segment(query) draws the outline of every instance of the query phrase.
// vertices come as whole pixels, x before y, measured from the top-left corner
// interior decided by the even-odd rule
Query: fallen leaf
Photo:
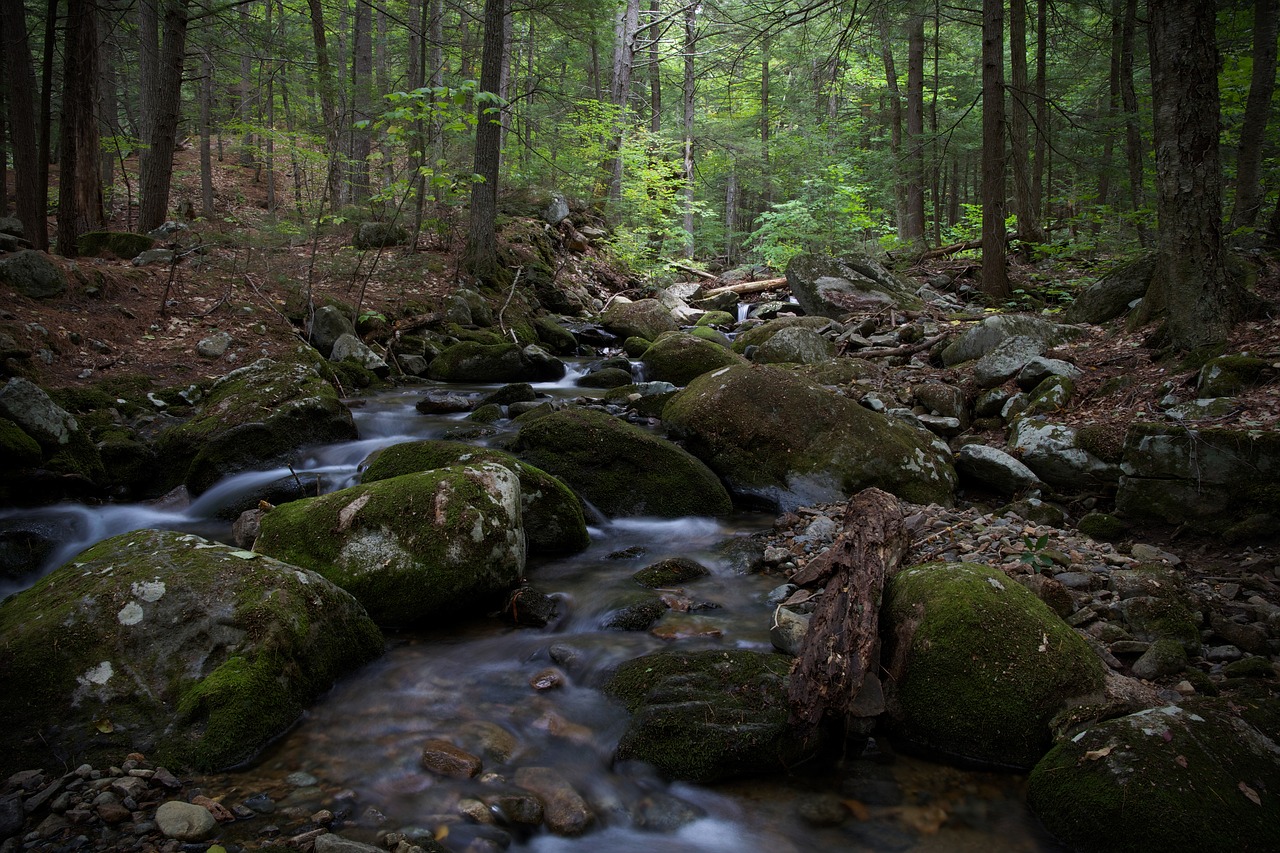
[[[1171,730],[1166,729],[1160,733],[1162,738],[1165,742],[1171,742],[1173,736]]]
[[[1184,769],[1188,767],[1188,763],[1186,758],[1182,755],[1178,755],[1175,759],[1176,763]]]
[[[1108,756],[1112,751],[1115,745],[1109,745],[1102,748],[1088,751],[1084,754],[1083,759],[1093,761]]]
[[[95,721],[94,725],[95,729],[101,733],[106,734],[112,733],[114,729],[114,724],[108,719],[104,718]]]
[[[1251,801],[1256,805],[1261,806],[1261,800],[1257,792],[1250,787],[1245,782],[1241,781],[1238,785],[1239,790]]]

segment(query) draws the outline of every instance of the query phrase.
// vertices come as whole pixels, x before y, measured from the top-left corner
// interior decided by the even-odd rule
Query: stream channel
[[[571,557],[529,563],[525,573],[531,585],[560,599],[562,617],[545,629],[513,628],[495,617],[389,634],[385,656],[342,681],[316,703],[296,726],[247,768],[203,778],[196,783],[231,806],[266,792],[282,807],[329,808],[349,815],[341,834],[373,842],[376,829],[439,834],[444,815],[455,821],[457,800],[484,792],[483,782],[439,779],[420,768],[421,743],[499,725],[515,745],[509,768],[553,766],[590,802],[597,816],[592,829],[579,838],[511,833],[509,851],[659,851],[711,853],[838,851],[1060,851],[1023,805],[1024,779],[1016,775],[962,770],[897,754],[886,743],[873,740],[866,753],[829,769],[707,786],[665,782],[643,767],[614,764],[611,754],[627,722],[626,712],[594,688],[610,668],[629,658],[663,649],[740,648],[770,651],[768,593],[784,580],[777,576],[741,574],[730,567],[718,547],[727,540],[768,528],[773,516],[743,513],[727,518],[591,520],[591,547]],[[50,569],[102,538],[145,527],[176,529],[230,542],[230,523],[218,510],[289,476],[288,468],[232,475],[184,508],[126,505],[45,507],[37,511],[0,510],[0,518],[35,514],[66,536]],[[360,463],[377,448],[405,441],[439,438],[464,425],[463,415],[425,416],[413,408],[428,388],[417,385],[350,401],[361,439],[307,451],[293,466],[298,474],[329,492],[356,482]],[[687,613],[670,612],[649,632],[602,631],[600,621],[634,590],[633,572],[671,555],[691,557],[712,570],[685,591],[719,608]],[[453,822],[441,843],[461,852],[474,840],[505,836],[494,827]],[[582,364],[572,364],[564,381],[534,385],[541,394],[564,399],[600,394],[574,386]],[[223,827],[222,838],[248,842],[261,832],[270,815]],[[566,673],[561,687],[537,691],[530,682],[550,667]],[[463,394],[490,391],[499,386],[448,386]],[[831,827],[813,816],[831,811],[845,820]],[[302,787],[289,788],[286,775],[308,773]]]

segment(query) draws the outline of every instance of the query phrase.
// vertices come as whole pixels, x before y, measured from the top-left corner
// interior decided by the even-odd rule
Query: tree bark
[[[1046,83],[1047,75],[1047,0],[1037,0],[1036,47],[1036,69],[1034,92],[1036,132],[1034,139],[1034,161],[1031,180],[1031,194],[1038,222],[1043,232],[1043,224],[1048,218],[1046,207],[1045,179],[1050,128]]]
[[[57,250],[64,257],[76,257],[77,239],[82,234],[103,228],[103,210],[97,104],[98,59],[97,15],[86,0],[69,0],[65,34],[62,103],[60,118],[60,163]]]
[[[650,0],[648,10],[650,18],[650,23],[648,35],[649,43],[648,69],[650,90],[650,131],[654,134],[661,133],[661,78],[659,41],[660,35],[660,26],[658,22],[661,9],[660,0]]]
[[[1013,166],[1015,211],[1017,216],[1017,230],[1023,241],[1041,243],[1044,239],[1038,214],[1038,202],[1034,197],[1031,172],[1029,130],[1032,97],[1028,78],[1026,32],[1026,0],[1011,0],[1009,21],[1012,98],[1010,118],[1011,157]]]
[[[639,0],[626,0],[615,24],[615,37],[610,86],[610,101],[617,109],[616,126],[611,144],[613,149],[608,196],[611,217],[617,218],[620,201],[623,173],[623,163],[622,150],[626,108],[630,89],[635,55],[639,13]]]
[[[498,273],[496,230],[496,208],[500,161],[501,117],[494,103],[500,89],[504,41],[503,20],[506,14],[506,0],[484,0],[484,27],[480,91],[491,97],[478,99],[478,110],[473,171],[483,179],[472,186],[469,231],[462,265],[467,272],[486,283],[494,283]]]
[[[1254,18],[1251,81],[1237,151],[1236,193],[1231,220],[1231,230],[1252,227],[1256,221],[1263,202],[1264,195],[1261,177],[1264,145],[1271,102],[1275,85],[1277,58],[1277,0],[1254,0]]]
[[[762,191],[763,203],[766,208],[772,204],[773,198],[770,156],[771,115],[770,110],[770,83],[771,43],[770,36],[766,32],[761,39],[761,51],[760,130],[762,169]]]
[[[1007,298],[1011,294],[1007,271],[1005,234],[1005,156],[1003,135],[1005,116],[1003,90],[1003,31],[1004,19],[1003,0],[983,0],[982,71],[983,110],[982,131],[983,146],[982,155],[982,291],[994,299]]]
[[[788,696],[793,720],[814,727],[828,716],[842,721],[850,712],[867,677],[879,677],[879,616],[884,583],[896,572],[910,542],[898,499],[878,489],[870,488],[856,494],[847,504],[841,534],[826,552],[815,558],[790,580],[800,586],[826,584],[811,620],[789,681]]]
[[[1121,100],[1125,124],[1125,143],[1129,188],[1130,209],[1136,214],[1145,204],[1145,174],[1144,163],[1146,151],[1143,144],[1134,79],[1134,54],[1135,50],[1138,0],[1126,0],[1121,36],[1120,75]],[[1148,243],[1147,229],[1140,220],[1136,225],[1139,244],[1145,248]]]
[[[209,51],[204,49],[201,53],[202,72],[200,90],[199,133],[199,149],[202,198],[201,215],[207,219],[214,215],[214,194],[212,177],[211,126],[211,115],[214,66]]]
[[[1148,312],[1162,312],[1168,341],[1178,351],[1194,351],[1217,347],[1225,342],[1237,306],[1229,284],[1223,253],[1221,206],[1222,192],[1219,153],[1219,101],[1215,28],[1216,3],[1203,0],[1149,0],[1159,228],[1159,263],[1148,297]]]
[[[352,19],[352,45],[353,49],[351,67],[352,117],[350,132],[350,162],[348,172],[348,197],[353,204],[360,204],[370,196],[370,184],[369,158],[371,151],[371,131],[361,124],[372,120],[372,79],[373,67],[372,10],[366,2],[356,2]]]
[[[177,130],[181,108],[181,89],[188,18],[188,0],[163,0],[163,33],[153,91],[148,99],[150,114],[145,123],[147,130],[139,165],[140,198],[138,227],[143,233],[155,229],[164,222],[167,214]]]
[[[892,48],[892,40],[887,13],[882,15],[879,25],[881,45],[881,56],[886,79],[887,96],[889,101],[890,154],[893,165],[894,174],[900,178],[903,172],[902,163],[902,98]],[[900,240],[906,240],[906,195],[904,181],[894,180],[895,206],[895,219],[897,235]]]
[[[339,196],[339,156],[340,138],[334,82],[329,56],[324,18],[320,0],[308,0],[316,64],[315,75],[316,91],[320,101],[322,120],[326,130],[328,163],[326,172],[325,193],[331,205],[336,204]]]
[[[904,236],[909,242],[923,246],[925,237],[925,213],[924,194],[925,172],[924,141],[924,14],[913,14],[908,21],[908,61],[905,148],[905,211]]]
[[[697,37],[696,26],[697,4],[689,3],[685,10],[684,68],[682,92],[683,96],[683,165],[685,184],[685,199],[683,223],[686,236],[684,251],[686,257],[692,258],[694,254],[694,202],[695,182],[693,152],[694,111],[695,101],[695,66],[694,59]]]
[[[39,183],[40,167],[40,154],[37,137],[34,95],[36,91],[34,68],[28,41],[24,10],[21,0],[0,0],[0,38],[7,78],[10,82],[7,101],[11,148],[14,167],[14,205],[18,219],[22,222],[25,238],[42,251],[48,249],[46,189]]]

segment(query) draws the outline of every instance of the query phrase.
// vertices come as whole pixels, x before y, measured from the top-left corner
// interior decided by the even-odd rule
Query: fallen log
[[[720,280],[716,275],[675,261],[669,262],[671,267],[710,281],[719,282]]]
[[[896,571],[910,543],[899,500],[880,489],[867,488],[850,499],[846,506],[842,532],[828,550],[814,559],[790,579],[799,586],[825,583],[825,590],[812,617],[789,680],[788,697],[793,721],[813,726],[829,715],[842,720],[849,714],[868,675],[876,677],[879,664],[879,613],[884,582]]]
[[[769,291],[787,286],[787,278],[778,278],[728,285],[712,289],[704,292],[704,298],[714,297],[724,293],[747,294]]]
[[[848,353],[857,358],[871,358],[910,355],[929,349],[947,337],[949,333],[945,332],[912,344],[903,344],[896,347],[876,347],[859,350],[852,350],[842,347],[841,354]]]

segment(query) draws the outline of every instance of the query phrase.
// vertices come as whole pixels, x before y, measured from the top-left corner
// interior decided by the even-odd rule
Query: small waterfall
[[[736,307],[736,319],[737,323],[742,323],[747,317],[752,304],[749,303],[739,302]]]

